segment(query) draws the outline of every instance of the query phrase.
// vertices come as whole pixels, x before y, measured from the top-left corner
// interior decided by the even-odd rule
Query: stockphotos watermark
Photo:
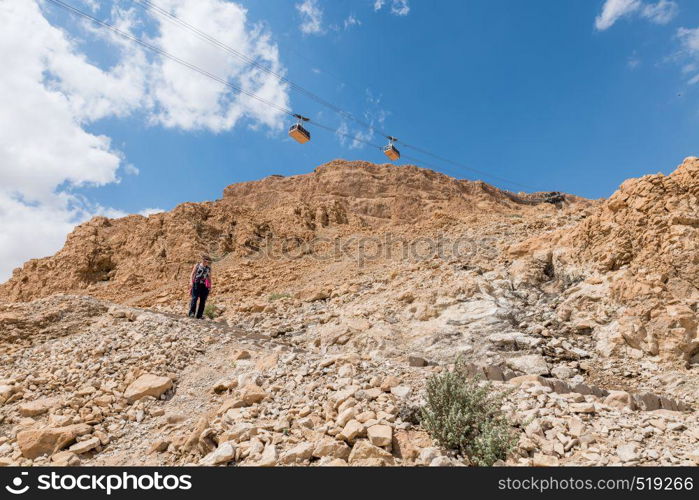
[[[35,485],[29,485],[28,472],[22,472],[4,487],[6,491],[14,495],[22,495],[30,491],[73,491],[77,490],[104,493],[110,496],[113,492],[134,491],[186,491],[192,489],[192,477],[188,474],[162,474],[158,472],[136,474],[127,472],[107,474],[89,473],[76,474],[51,471],[47,474],[41,474],[37,476]]]
[[[332,238],[328,237],[316,237],[304,239],[298,237],[276,238],[268,237],[245,243],[249,250],[248,259],[294,260],[306,258],[318,261],[329,261],[348,260],[356,262],[360,267],[372,262],[382,260],[427,261],[435,259],[450,260],[465,260],[477,255],[495,258],[497,254],[495,238],[485,237],[474,238],[467,236],[454,237],[443,235],[431,237],[408,238],[390,233],[379,235],[353,236]]]

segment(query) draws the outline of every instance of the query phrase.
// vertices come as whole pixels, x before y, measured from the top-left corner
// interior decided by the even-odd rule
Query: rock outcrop
[[[560,310],[562,319],[578,324],[580,328],[594,329],[600,352],[605,355],[658,356],[666,360],[692,361],[699,351],[699,337],[697,309],[699,302],[699,158],[689,157],[670,175],[656,174],[628,180],[614,194],[574,228],[535,238],[513,247],[510,253],[519,259],[512,269],[528,283],[547,280],[544,270],[569,283],[588,279],[567,293],[567,301]]]
[[[251,256],[255,258],[273,250],[290,253],[297,249],[304,253],[303,244],[319,236],[361,233],[373,229],[384,231],[386,226],[406,226],[419,235],[426,233],[420,227],[439,227],[483,212],[514,213],[531,210],[555,210],[554,205],[525,195],[519,196],[482,183],[455,179],[433,171],[411,166],[379,165],[337,160],[316,168],[313,173],[290,177],[272,176],[263,180],[232,185],[225,189],[223,199],[212,202],[181,204],[171,211],[145,217],[134,215],[118,219],[99,217],[77,227],[69,236],[63,249],[52,257],[31,260],[15,271],[10,281],[0,287],[0,294],[12,301],[25,301],[60,293],[79,293],[117,301],[151,305],[178,298],[192,266],[204,251],[225,262]],[[586,203],[580,198],[565,194],[563,204]]]

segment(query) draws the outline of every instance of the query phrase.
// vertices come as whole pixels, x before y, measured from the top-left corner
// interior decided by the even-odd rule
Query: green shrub
[[[456,450],[469,457],[472,463],[481,466],[490,466],[498,460],[505,459],[516,444],[517,438],[508,419],[502,414],[501,407],[504,394],[496,391],[490,383],[481,384],[478,379],[468,377],[461,363],[457,362],[456,369],[452,372],[444,372],[430,377],[427,383],[426,393],[427,401],[420,413],[420,422],[427,432],[443,447]]]
[[[268,298],[269,302],[275,301],[280,299],[289,298],[292,296],[287,293],[272,293]]]
[[[205,307],[204,314],[207,318],[212,319],[216,318],[218,314],[216,308],[215,304],[211,303],[208,303]]]

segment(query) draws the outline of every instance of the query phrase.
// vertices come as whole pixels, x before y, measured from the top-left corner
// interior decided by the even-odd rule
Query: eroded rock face
[[[317,167],[313,173],[290,177],[272,176],[262,180],[232,185],[225,189],[223,199],[214,202],[181,204],[172,211],[144,217],[137,215],[116,219],[97,217],[77,227],[69,236],[63,249],[52,257],[31,260],[15,272],[9,282],[0,286],[0,294],[14,301],[25,301],[63,292],[85,294],[117,301],[131,301],[146,305],[169,303],[180,296],[182,280],[186,281],[193,265],[205,250],[218,260],[229,255],[238,259],[270,252],[303,255],[306,243],[330,230],[340,234],[362,232],[368,229],[382,230],[388,226],[414,226],[419,223],[433,228],[443,226],[445,222],[485,211],[498,213],[537,209],[536,196],[509,193],[483,183],[456,179],[433,171],[411,166],[376,165],[372,163],[337,160]],[[308,290],[307,300],[322,300],[328,297],[327,290]],[[585,203],[582,199],[567,194],[562,205]],[[543,210],[555,210],[552,204],[538,200]]]
[[[568,291],[568,302],[560,309],[561,319],[578,323],[596,332],[600,353],[609,356],[644,355],[659,356],[663,359],[689,361],[699,350],[699,331],[697,327],[697,305],[699,301],[699,159],[690,156],[670,175],[657,174],[626,180],[614,194],[574,228],[531,240],[512,248],[510,253],[519,259],[511,269],[529,283],[541,282],[541,277],[535,273],[548,263],[550,272],[563,280],[579,280],[587,277],[596,281],[586,281],[588,287],[576,296]]]

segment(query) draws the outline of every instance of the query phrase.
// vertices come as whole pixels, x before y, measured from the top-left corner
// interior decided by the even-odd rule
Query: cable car
[[[390,160],[395,161],[400,158],[400,153],[398,149],[393,145],[398,139],[388,136],[389,144],[383,148],[383,152]]]
[[[301,115],[294,115],[297,119],[297,123],[291,126],[289,130],[289,136],[298,142],[304,144],[310,141],[311,137],[310,133],[302,125],[302,121],[309,121],[309,119]]]

